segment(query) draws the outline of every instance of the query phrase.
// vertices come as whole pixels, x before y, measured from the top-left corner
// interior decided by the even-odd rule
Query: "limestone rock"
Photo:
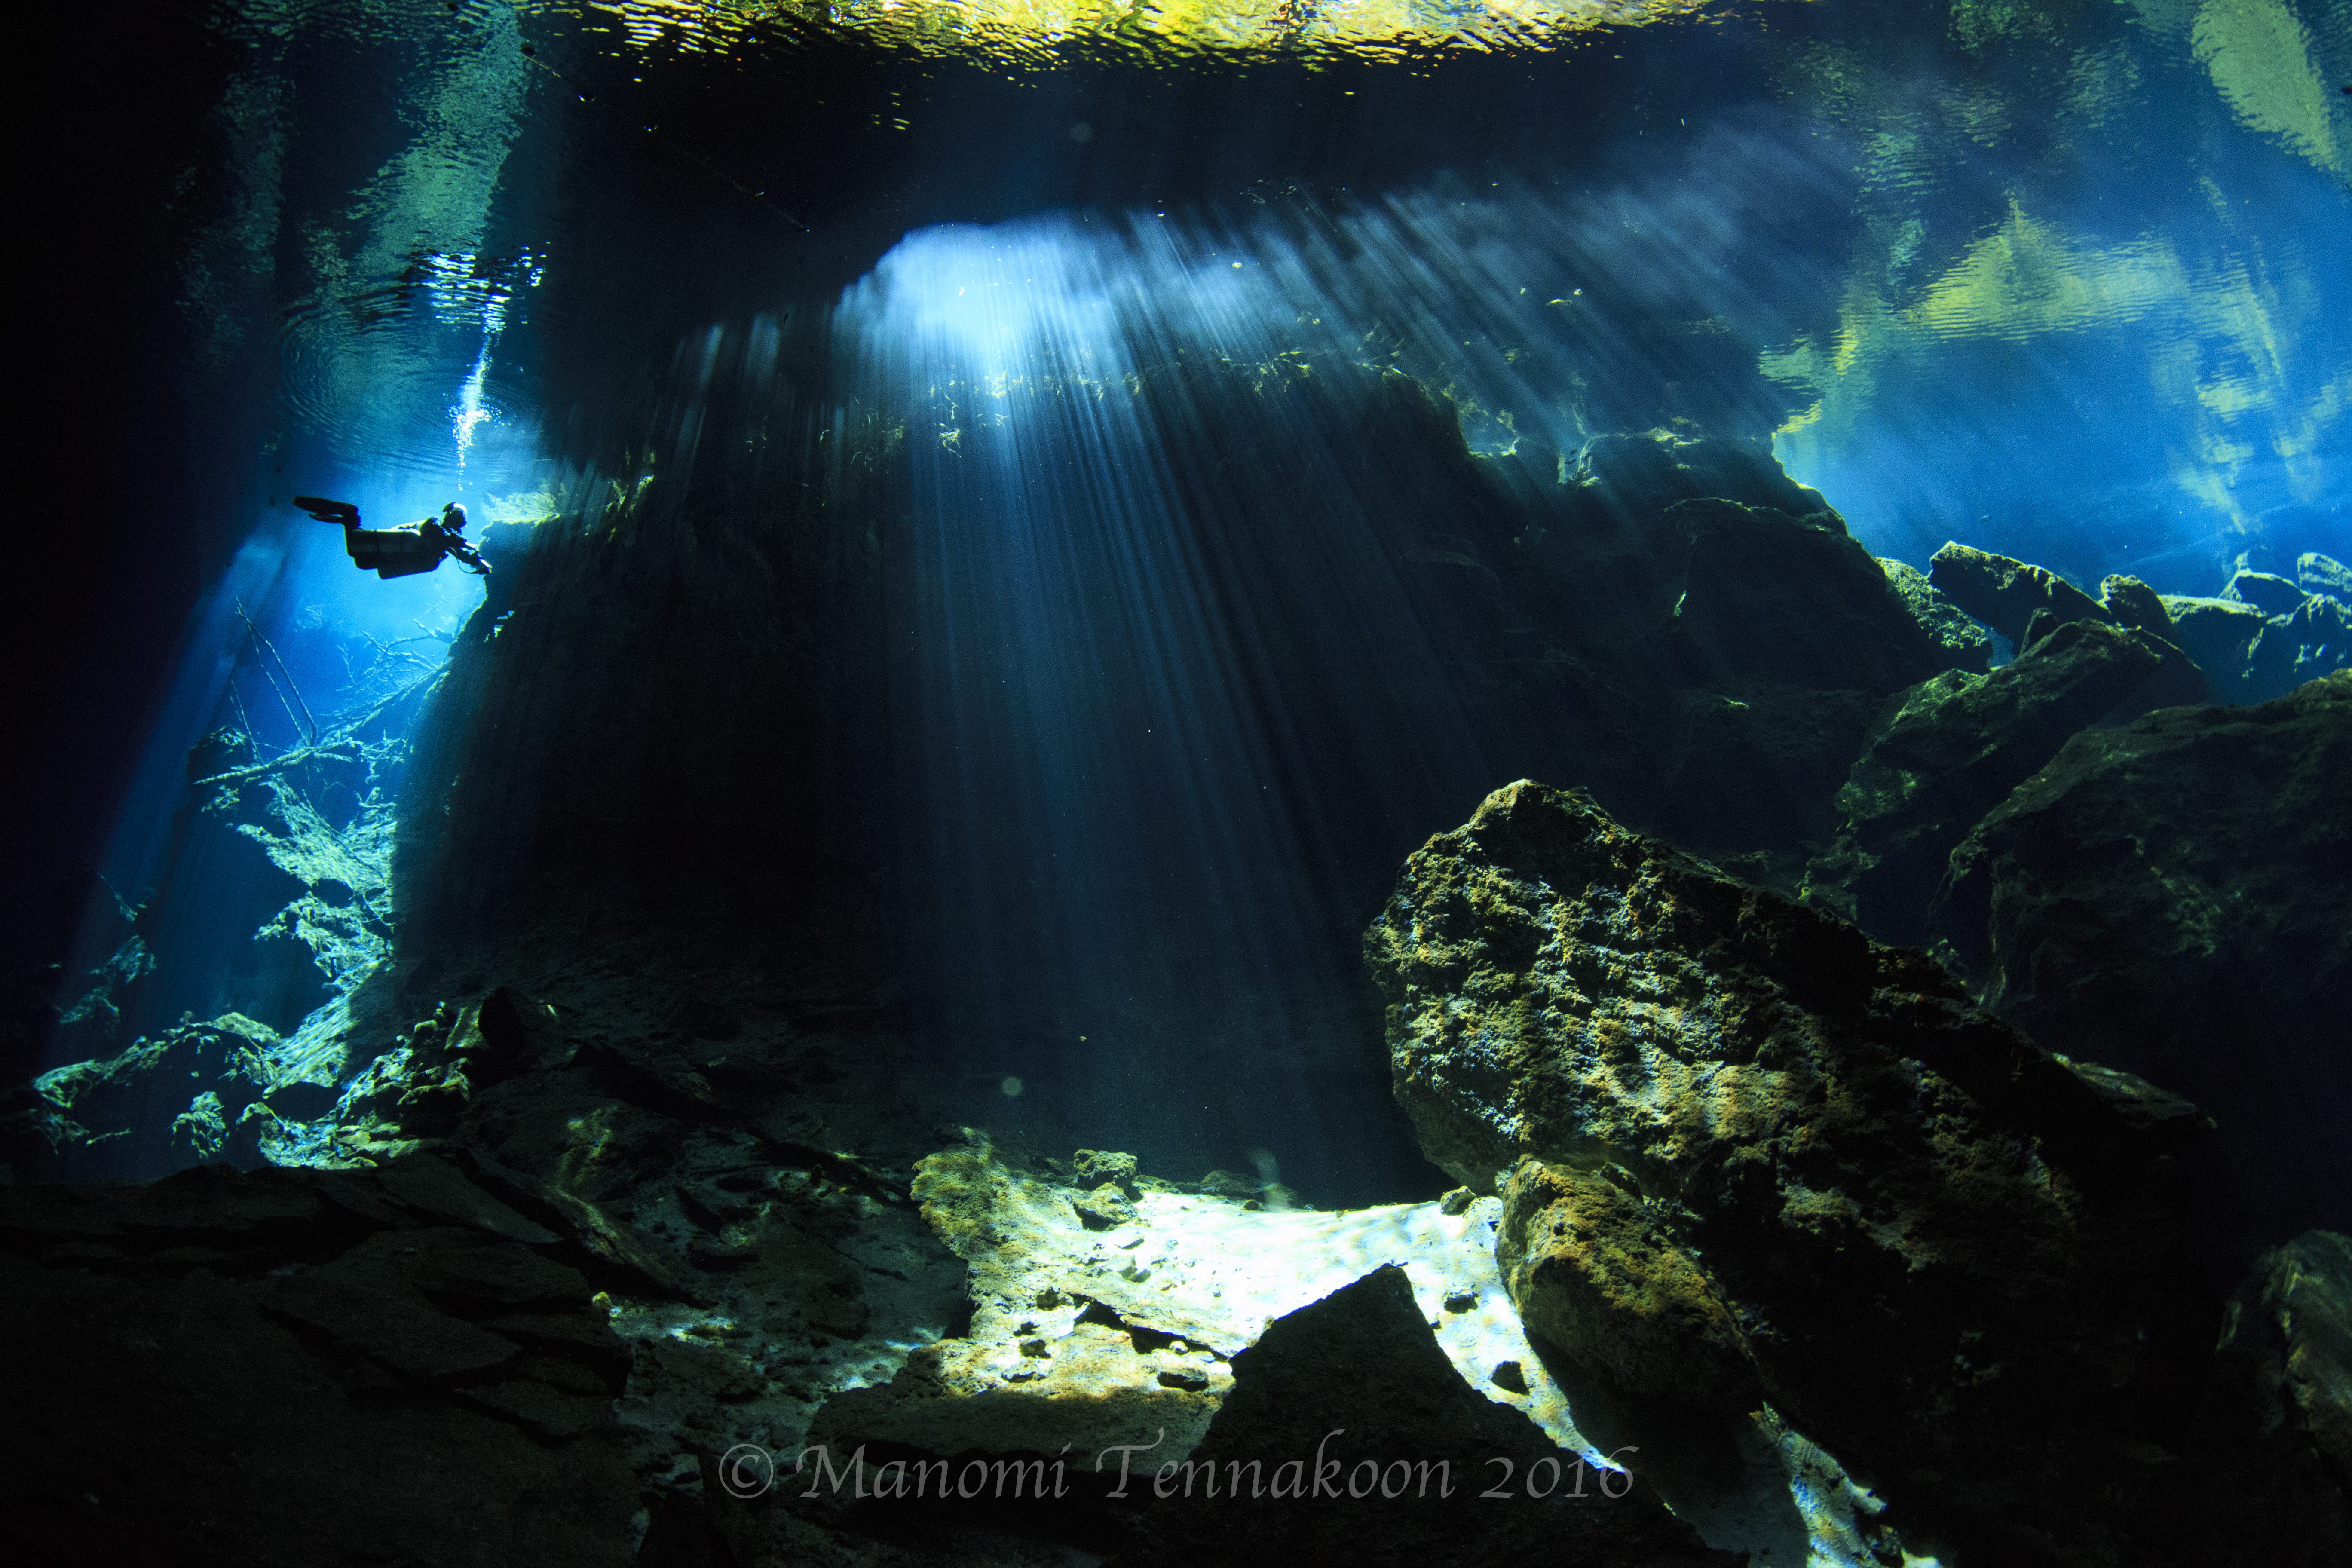
[[[395,1268],[380,1258],[361,1257],[315,1268],[281,1282],[268,1300],[268,1309],[301,1327],[325,1336],[340,1350],[372,1360],[404,1379],[425,1384],[454,1384],[512,1362],[520,1352],[513,1342],[434,1310]]]
[[[1669,1226],[1638,1197],[1602,1174],[1528,1160],[1520,1163],[1506,1185],[1496,1258],[1529,1329],[1555,1346],[1573,1346],[1581,1358],[1600,1365],[1619,1387],[1633,1394],[1686,1401],[1696,1394],[1709,1406],[1738,1414],[1756,1408],[1762,1396],[1740,1330],[1703,1269],[1674,1241]]]
[[[1586,797],[1522,781],[1491,795],[1468,824],[1417,851],[1365,946],[1386,1000],[1395,1089],[1431,1159],[1481,1190],[1523,1159],[1608,1176],[1703,1268],[1739,1331],[1765,1394],[1789,1420],[1892,1502],[1906,1536],[2014,1561],[2120,1562],[2136,1548],[2133,1506],[2086,1508],[2085,1498],[2140,1496],[2145,1479],[2116,1448],[2176,1418],[2210,1354],[2212,1305],[2190,1263],[2162,1139],[2132,1127],[2096,1088],[1971,1003],[1925,955],[1876,946],[1843,922],[1728,880],[1608,820]]]
[[[2176,641],[2178,634],[2160,595],[2137,577],[2113,574],[2101,581],[2100,603],[2118,624]]]
[[[1795,518],[1830,512],[1822,495],[1790,479],[1767,447],[1753,444],[1656,429],[1640,433],[1599,435],[1587,441],[1579,457],[1573,481],[1584,499],[1632,518],[1684,500],[1715,498],[1747,506],[1769,508]]]
[[[2258,586],[2255,591],[2279,608],[2275,613],[2238,598],[2166,595],[2163,602],[2179,631],[2179,641],[2211,678],[2217,700],[2248,705],[2267,701],[2320,677],[2352,666],[2352,610],[2339,598],[2295,592],[2293,600]]]
[[[1685,461],[1707,443],[1644,437],[1595,441],[1586,474],[1546,503],[1496,557],[1509,600],[1489,668],[1508,672],[1539,700],[1529,717],[1572,775],[1655,830],[1709,853],[1788,853],[1834,832],[1831,800],[1883,699],[1956,662],[1833,512],[1756,457]]]
[[[625,1283],[631,1289],[658,1298],[698,1302],[709,1300],[708,1289],[669,1252],[634,1226],[606,1212],[603,1207],[558,1185],[514,1170],[470,1151],[460,1151],[457,1159],[473,1184],[510,1207],[509,1212],[529,1223],[544,1226],[575,1247],[578,1264],[593,1276],[604,1276]],[[501,1219],[489,1226],[505,1233],[506,1222]]]
[[[541,1064],[561,1050],[560,1032],[550,1006],[502,984],[489,992],[477,1008],[469,1009],[463,1016],[450,1047],[454,1059],[476,1088],[482,1088]]]
[[[2352,1559],[2352,1242],[2340,1233],[2315,1229],[2260,1256],[2227,1303],[2212,1383],[2189,1439],[2197,1458],[2181,1478],[2179,1561],[2332,1564]],[[2252,1559],[2237,1534],[2239,1521],[2249,1517],[2275,1521],[2264,1558]]]
[[[2160,600],[2178,632],[2179,643],[2215,680],[2218,692],[2227,700],[2238,700],[2253,644],[2265,627],[2267,617],[2254,605],[2221,598],[2163,595]]]
[[[2352,610],[2331,599],[2315,596],[2303,599],[2290,613],[2272,617],[2249,649],[2243,701],[2261,702],[2280,696],[2318,678],[2352,666]]]
[[[2273,574],[2242,569],[2234,574],[2222,591],[2222,597],[2253,605],[2268,616],[2290,615],[2300,605],[2305,596],[2304,590],[2294,581]]]
[[[2319,552],[2306,552],[2298,557],[2296,566],[2296,584],[2305,594],[2327,597],[2348,608],[2352,608],[2352,569],[2332,557]]]
[[[1129,1197],[1138,1195],[1136,1182],[1139,1164],[1133,1154],[1082,1149],[1076,1152],[1073,1161],[1074,1172],[1081,1186],[1095,1187],[1107,1183],[1114,1184]]]
[[[2165,651],[2147,634],[2097,622],[2066,624],[2011,662],[1984,676],[1948,670],[1908,692],[1874,733],[1837,797],[1843,822],[1835,851],[1813,868],[1814,890],[1882,940],[1910,944],[1923,939],[1926,909],[1945,872],[1947,858],[1972,825],[2057,752],[2066,741],[2142,686],[2162,665]]]
[[[1981,625],[1934,585],[1927,574],[1896,558],[1879,558],[1883,571],[1912,615],[1949,659],[1949,668],[1978,673],[1985,672],[1993,651],[1993,642]]]
[[[1119,1226],[1137,1223],[1139,1217],[1134,1204],[1118,1184],[1106,1181],[1091,1192],[1076,1194],[1071,1201],[1082,1222],[1090,1229],[1110,1229]]]
[[[2038,612],[2048,612],[2058,624],[2081,621],[2112,622],[2108,610],[2061,577],[2044,568],[1955,542],[1948,542],[1931,558],[1929,581],[1963,610],[2014,644],[2024,644],[2032,617]]]
[[[2332,1468],[2339,1489],[2352,1478],[2352,1239],[2339,1233],[2314,1230],[2264,1255],[2232,1300],[2223,1345],[2261,1357],[2273,1368],[2278,1396],[2298,1432]]]
[[[2341,1107],[2352,1103],[2352,1067],[2342,1049],[2342,1002],[2352,979],[2352,672],[2339,672],[2258,708],[2159,710],[2121,730],[2083,732],[1979,824],[1951,858],[1950,879],[1929,919],[1932,931],[1981,985],[1984,1004],[2053,1048],[2121,1067],[2198,1101],[2221,1122],[2212,1156],[2253,1235],[2285,1236],[2352,1212],[2352,1158],[2341,1135]]]
[[[1826,689],[1893,689],[1940,662],[1939,651],[1917,625],[1877,563],[1827,512],[1806,518],[1711,498],[1675,502],[1662,515],[1663,530],[1685,539],[1664,649],[1697,680],[1734,671],[1752,679],[1785,681]]]
[[[2191,1145],[2216,1131],[2215,1121],[2190,1100],[2121,1069],[2062,1056],[2058,1058],[2097,1093],[2147,1147],[2168,1152]]]
[[[2153,708],[2204,704],[2215,700],[2211,679],[2185,649],[2160,596],[2137,577],[2112,574],[2102,581],[2100,603],[2117,622],[2155,640],[2164,656],[2164,665],[2122,709],[2109,716],[2107,722],[2116,722]]]
[[[1737,1563],[1740,1554],[1711,1551],[1632,1476],[1610,1473],[1607,1494],[1578,1452],[1559,1448],[1526,1417],[1472,1391],[1439,1350],[1404,1269],[1390,1265],[1282,1318],[1235,1361],[1234,1388],[1187,1462],[1139,1473],[1158,1497],[1142,1525],[1148,1541],[1114,1559],[1115,1568],[1213,1562],[1251,1565],[1326,1561],[1339,1540],[1349,1562],[1381,1564],[1484,1564],[1507,1560],[1624,1568]]]

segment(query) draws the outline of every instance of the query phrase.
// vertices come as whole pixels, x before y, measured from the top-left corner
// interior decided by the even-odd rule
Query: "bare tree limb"
[[[301,707],[303,719],[308,721],[309,739],[315,749],[319,742],[318,725],[290,673],[272,644],[258,630],[239,600],[234,602],[236,612],[252,637],[277,665],[286,682],[287,689],[291,691],[294,702]],[[289,707],[289,718],[294,717]]]

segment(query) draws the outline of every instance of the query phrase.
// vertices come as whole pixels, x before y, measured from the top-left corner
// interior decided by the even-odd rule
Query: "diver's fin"
[[[321,498],[297,495],[291,498],[293,503],[316,520],[354,526],[360,521],[359,507],[352,503]]]

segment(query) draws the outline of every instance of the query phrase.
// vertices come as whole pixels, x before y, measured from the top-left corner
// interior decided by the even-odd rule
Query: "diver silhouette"
[[[461,505],[448,502],[438,519],[427,518],[407,526],[386,529],[362,529],[357,505],[317,497],[295,496],[292,502],[316,520],[341,524],[344,530],[347,551],[358,569],[375,571],[383,580],[435,571],[446,555],[457,561],[461,569],[487,578],[492,568],[463,537],[467,518]]]

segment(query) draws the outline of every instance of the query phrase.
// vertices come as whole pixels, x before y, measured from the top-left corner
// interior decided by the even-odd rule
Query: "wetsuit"
[[[381,578],[388,579],[434,571],[446,554],[454,557],[477,575],[487,575],[489,568],[459,532],[445,527],[438,520],[428,519],[406,527],[375,531],[345,524],[347,551],[360,570],[374,570]]]

